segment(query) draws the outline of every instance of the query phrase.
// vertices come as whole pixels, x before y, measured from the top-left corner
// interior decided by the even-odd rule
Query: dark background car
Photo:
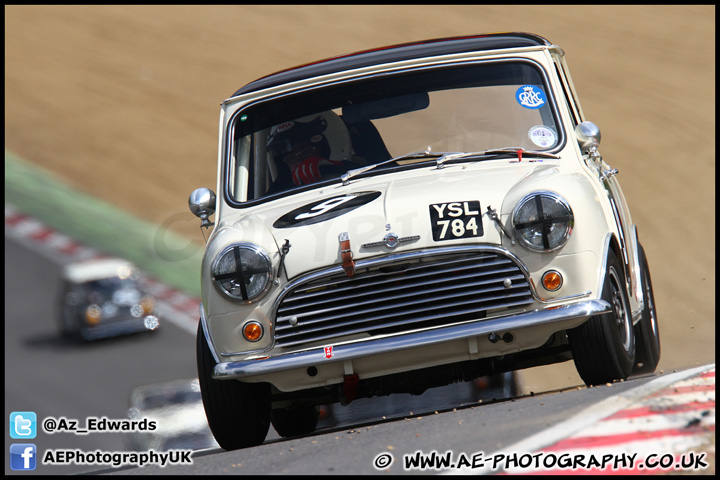
[[[87,340],[94,340],[145,331],[156,331],[159,326],[159,321],[155,311],[155,300],[144,290],[142,274],[130,263],[121,259],[106,259],[88,260],[70,264],[64,267],[60,286],[58,313],[61,333],[66,336]]]

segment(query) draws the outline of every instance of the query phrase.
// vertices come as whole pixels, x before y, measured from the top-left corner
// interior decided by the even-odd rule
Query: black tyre
[[[270,394],[270,385],[266,383],[244,383],[234,380],[217,381],[212,378],[212,370],[216,364],[206,340],[200,324],[197,335],[197,357],[198,375],[203,403],[209,426],[218,444],[225,450],[232,450],[259,445],[265,440],[269,429],[271,401]]]
[[[273,426],[279,435],[283,437],[288,437],[307,434],[312,432],[316,429],[319,415],[318,407],[312,405],[298,405],[287,408],[271,410],[271,421]]]
[[[568,331],[568,336],[575,365],[580,376],[587,385],[594,385],[626,379],[633,369],[636,348],[634,332],[625,281],[624,271],[614,252],[609,251],[602,294],[602,298],[611,305],[612,310],[605,314],[592,317],[582,325]]]
[[[68,306],[61,302],[58,308],[58,325],[61,336],[67,339],[76,340],[80,339],[79,329],[74,321],[71,311]]]
[[[651,373],[654,372],[659,362],[661,349],[660,345],[659,328],[657,320],[657,315],[649,268],[643,247],[639,244],[639,255],[644,306],[641,321],[634,326],[637,348],[635,363],[632,373],[637,374]]]

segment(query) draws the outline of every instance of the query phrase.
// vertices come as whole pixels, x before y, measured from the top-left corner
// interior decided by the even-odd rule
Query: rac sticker
[[[516,90],[516,98],[519,104],[524,107],[530,109],[537,109],[543,107],[547,102],[544,93],[540,87],[532,85],[525,85]]]
[[[482,218],[479,201],[460,201],[454,202],[433,204],[429,205],[429,209],[433,238],[434,241],[440,241],[483,236],[483,231]]]

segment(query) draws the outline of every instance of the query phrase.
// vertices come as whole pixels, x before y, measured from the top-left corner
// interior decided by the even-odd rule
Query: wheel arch
[[[643,303],[642,299],[638,300],[638,295],[642,296],[642,288],[639,279],[634,281],[632,279],[639,274],[639,261],[638,248],[633,248],[631,258],[629,258],[629,264],[625,264],[623,250],[619,239],[614,232],[609,232],[605,239],[601,265],[607,265],[609,252],[613,252],[620,261],[623,268],[624,280],[624,288],[631,306],[631,315],[633,324],[637,323],[641,317]],[[631,240],[635,246],[639,245],[637,234],[637,230],[633,224],[631,236]],[[602,266],[598,280],[598,285],[603,285],[605,280],[606,272]]]
[[[598,285],[603,285],[607,273],[605,267],[607,265],[609,253],[612,251],[624,266],[623,257],[623,253],[620,241],[615,233],[609,232],[605,238],[603,252],[602,256],[600,273],[598,281]],[[623,272],[627,277],[627,272],[624,267]]]
[[[211,354],[216,364],[221,362],[218,356],[208,328],[206,314],[203,304],[201,303],[199,307],[200,311],[200,317],[199,322],[203,333]]]

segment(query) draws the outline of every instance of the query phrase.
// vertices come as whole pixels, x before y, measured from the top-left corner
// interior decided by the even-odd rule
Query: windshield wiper
[[[408,159],[425,159],[436,158],[436,164],[438,169],[444,168],[444,163],[453,160],[487,156],[511,154],[521,156],[548,158],[559,159],[558,155],[542,151],[526,150],[520,147],[504,147],[506,148],[492,149],[475,152],[437,152],[433,153],[428,150],[413,152],[389,159],[379,163],[366,166],[351,170],[340,176],[343,185],[347,185],[350,179],[361,174],[387,164]]]
[[[432,153],[429,151],[423,151],[413,152],[389,159],[376,164],[369,165],[351,170],[340,176],[343,185],[347,185],[350,179],[356,176],[381,166],[391,163],[407,159],[422,158],[437,158],[448,154],[444,152],[440,152]]]
[[[449,153],[444,155],[437,159],[437,168],[440,169],[444,168],[444,162],[452,160],[463,159],[486,156],[509,155],[518,155],[518,162],[523,156],[534,157],[559,159],[561,157],[558,155],[543,151],[527,150],[521,147],[503,147],[505,148],[491,149],[475,152],[467,152]]]
[[[553,154],[548,152],[532,150],[526,150],[521,147],[504,147],[506,148],[491,149],[475,152],[467,152],[447,153],[440,156],[436,161],[437,168],[440,169],[444,168],[444,163],[451,160],[462,159],[494,155],[505,155],[509,154],[518,155],[518,159],[522,159],[522,156],[560,159],[559,155]]]

